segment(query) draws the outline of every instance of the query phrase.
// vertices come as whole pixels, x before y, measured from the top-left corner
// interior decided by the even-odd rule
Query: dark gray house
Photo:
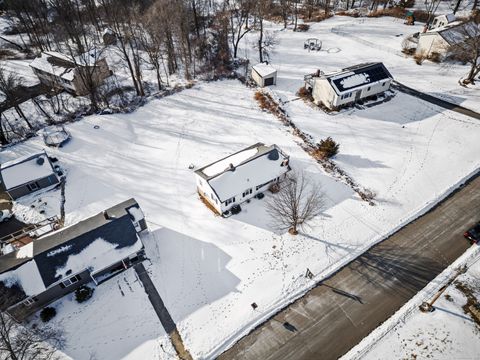
[[[147,228],[143,213],[135,200],[131,199],[114,206],[96,215],[53,233],[49,234],[0,257],[0,309],[7,312],[20,321],[84,284],[93,282],[97,285],[124,270],[145,259],[144,247],[138,234]]]
[[[59,179],[55,171],[50,159],[46,153],[42,152],[37,154],[23,157],[0,164],[0,184],[1,190],[6,191],[12,199],[16,199],[42,189],[59,183]]]

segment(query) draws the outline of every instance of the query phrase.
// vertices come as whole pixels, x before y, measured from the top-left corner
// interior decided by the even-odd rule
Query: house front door
[[[358,90],[355,95],[355,101],[356,101],[360,100],[361,96],[362,90]]]

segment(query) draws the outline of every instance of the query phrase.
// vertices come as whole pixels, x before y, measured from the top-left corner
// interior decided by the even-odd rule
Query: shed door
[[[274,77],[269,77],[271,78],[265,78],[264,81],[264,85],[267,86],[274,85]]]

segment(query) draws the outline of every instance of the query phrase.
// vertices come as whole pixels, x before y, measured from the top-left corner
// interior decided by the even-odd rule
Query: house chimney
[[[229,165],[229,170],[231,171],[235,171],[235,167],[231,162]]]

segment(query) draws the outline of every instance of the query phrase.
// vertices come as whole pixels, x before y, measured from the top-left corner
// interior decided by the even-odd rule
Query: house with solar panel
[[[352,104],[361,100],[376,96],[383,93],[389,89],[393,78],[382,62],[376,63],[368,63],[352,66],[333,73],[325,74],[319,71],[315,74],[305,76],[305,87],[311,94],[316,105],[323,105],[329,109],[334,110]]]
[[[11,161],[0,164],[0,190],[5,191],[12,199],[16,199],[43,189],[57,185],[60,181],[51,160],[45,152],[21,157]]]
[[[145,259],[144,246],[139,235],[147,226],[142,210],[134,199],[129,199],[91,217],[57,231],[45,235],[27,242],[12,244],[3,248],[3,254],[0,258],[0,311],[6,311],[18,321],[22,320],[67,294],[88,283],[98,285]]]
[[[291,169],[289,165],[289,157],[275,144],[267,146],[262,143],[257,143],[233,154],[216,161],[195,171],[197,190],[201,198],[217,213],[221,215],[228,215],[231,208],[243,202],[268,189],[270,185],[281,181]]]

